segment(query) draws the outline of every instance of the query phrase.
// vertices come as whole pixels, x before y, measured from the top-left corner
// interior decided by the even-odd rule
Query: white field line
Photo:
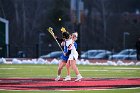
[[[122,70],[140,70],[140,68],[107,68],[109,69]]]
[[[108,70],[78,70],[81,71],[110,71]]]
[[[20,68],[0,68],[0,70],[3,69],[1,70],[5,69],[3,70],[9,70],[18,69]]]
[[[45,92],[50,91],[64,91],[68,92],[69,91],[81,91],[81,90],[10,90],[4,89],[0,89],[0,90],[9,91],[26,91],[24,92],[33,91],[31,92],[36,91],[42,91],[40,92],[47,91]],[[107,89],[90,89],[84,90],[86,89],[82,90],[83,91],[87,91],[94,90],[106,91],[104,90],[126,90],[130,89],[128,90],[135,89],[140,89],[140,87],[137,87],[133,88],[121,88]],[[138,93],[140,93],[139,91]]]
[[[126,72],[134,72],[136,70],[132,70],[130,69],[128,70],[129,69],[125,70],[121,69],[123,70],[119,69],[115,69],[103,70],[90,70],[86,69],[86,71],[84,68],[83,70],[79,70],[79,71],[84,72],[94,72],[92,71],[97,72],[123,72],[121,71]]]
[[[134,87],[132,88],[120,88],[108,89],[93,89],[96,90],[120,90],[133,89],[140,89],[140,87]]]

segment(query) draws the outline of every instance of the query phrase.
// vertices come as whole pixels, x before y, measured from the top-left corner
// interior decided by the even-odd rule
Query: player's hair
[[[76,32],[72,33],[74,35],[77,37],[78,37],[78,33]]]
[[[68,39],[70,36],[71,35],[67,32],[63,32],[62,35],[62,36],[64,39]]]

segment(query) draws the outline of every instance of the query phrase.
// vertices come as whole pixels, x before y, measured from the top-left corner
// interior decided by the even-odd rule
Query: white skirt
[[[77,60],[78,58],[78,52],[76,50],[73,54],[73,51],[69,56],[68,60]]]

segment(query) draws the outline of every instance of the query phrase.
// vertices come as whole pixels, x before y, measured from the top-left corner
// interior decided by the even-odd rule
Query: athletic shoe
[[[57,76],[55,79],[55,81],[59,81],[60,80],[60,76]]]
[[[71,80],[71,77],[70,76],[66,76],[64,80],[62,81],[67,81]]]
[[[77,77],[75,81],[81,81],[81,79],[83,78],[80,73],[78,76],[77,74]]]

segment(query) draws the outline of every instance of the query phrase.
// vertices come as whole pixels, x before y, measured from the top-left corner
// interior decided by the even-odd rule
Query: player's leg
[[[76,65],[76,60],[71,60],[70,62],[71,66],[75,73],[77,77],[75,81],[78,81],[82,79],[82,77],[79,71],[77,66]]]
[[[66,64],[67,74],[67,75],[64,80],[65,81],[71,80],[70,71],[70,60],[68,60]]]
[[[55,78],[55,82],[56,81],[60,80],[61,75],[60,77],[63,67],[66,65],[66,61],[61,61],[59,64],[58,69],[58,73],[57,71],[58,75],[57,73],[57,78]]]
[[[59,63],[58,70],[58,75],[61,75],[61,72],[63,68],[66,64],[66,61],[62,61]]]
[[[68,76],[70,76],[70,62],[69,59],[66,65],[67,73]]]
[[[77,76],[79,73],[79,71],[76,65],[76,60],[70,60],[70,62],[71,66]]]

